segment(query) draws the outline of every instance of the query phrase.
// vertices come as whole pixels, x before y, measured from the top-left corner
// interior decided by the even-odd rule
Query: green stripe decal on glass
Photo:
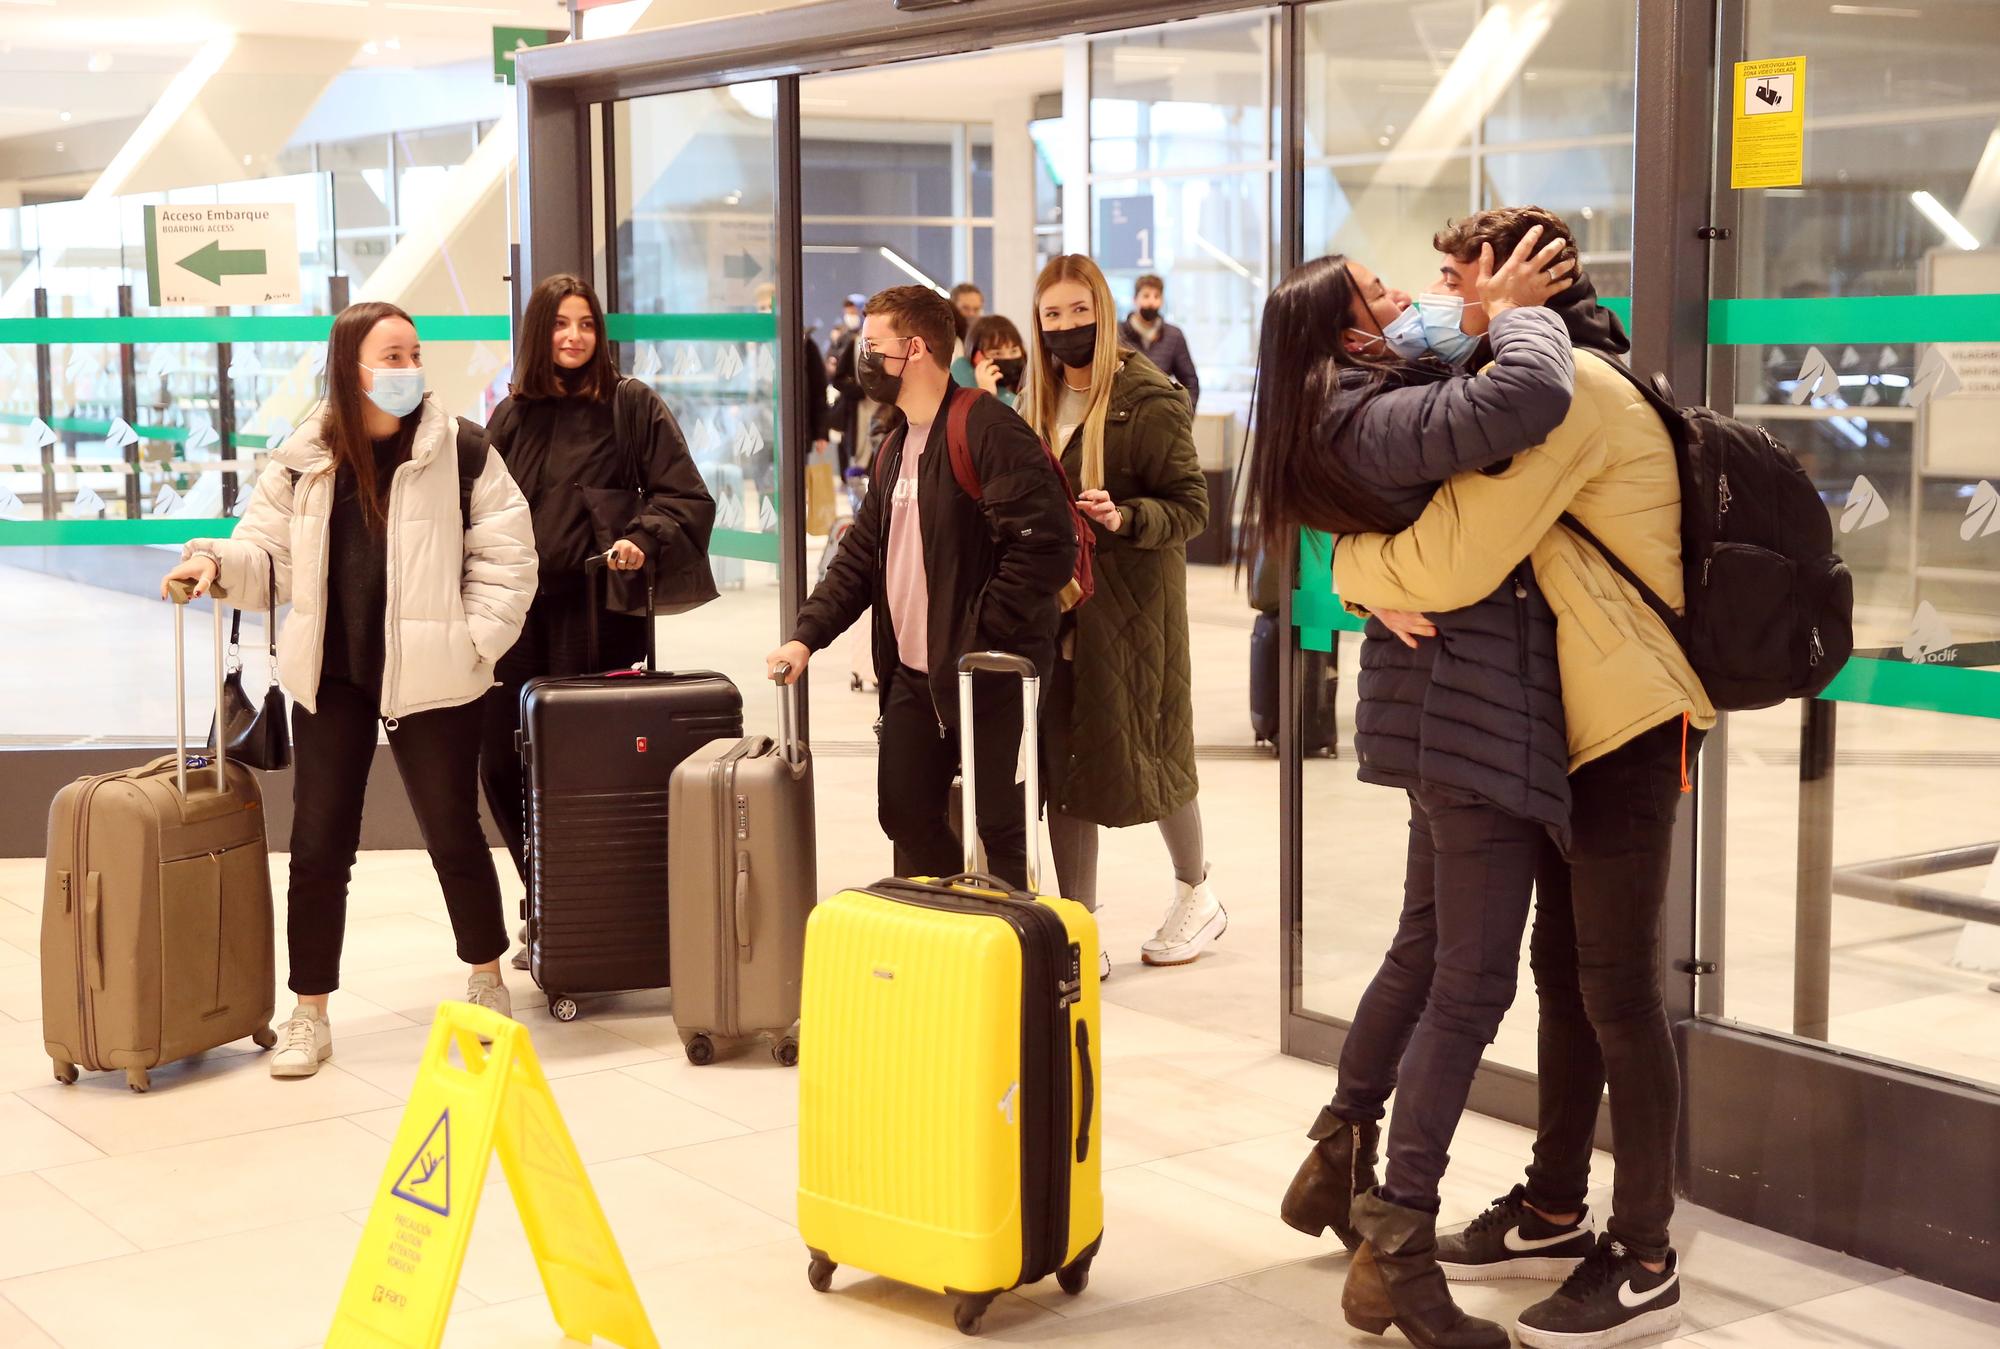
[[[1300,647],[1307,651],[1332,652],[1332,634],[1336,631],[1362,631],[1363,621],[1347,612],[1333,588],[1331,535],[1318,531],[1302,530],[1300,535],[1299,586],[1293,593],[1293,623],[1300,631]]]
[[[2000,671],[1863,658],[1851,659],[1821,697],[1827,700],[2000,719]]]
[[[1629,328],[1631,320],[1631,300],[1627,297],[1608,297],[1600,296],[1598,302],[1602,308],[1614,314]]]
[[[71,344],[194,344],[325,341],[333,319],[324,315],[142,315],[0,319],[0,345]],[[691,313],[683,314],[611,314],[606,321],[613,341],[775,341],[776,316],[763,313]],[[417,315],[414,320],[423,340],[435,342],[480,341],[510,342],[512,326],[508,315]]]
[[[1709,309],[1709,344],[1714,345],[1773,345],[1989,342],[2000,340],[2000,294],[1841,297],[1837,298],[1712,300]]]
[[[228,537],[238,522],[233,518],[152,518],[135,520],[0,521],[0,547],[101,546],[177,545],[199,538]],[[780,556],[779,535],[717,528],[712,536],[712,556],[779,565]]]
[[[195,539],[229,536],[237,522],[230,518],[163,518],[157,519],[117,520],[0,521],[0,546],[126,546],[182,544]]]
[[[656,314],[613,313],[607,316],[607,329],[613,341],[717,341],[770,342],[776,340],[776,315],[764,313]]]

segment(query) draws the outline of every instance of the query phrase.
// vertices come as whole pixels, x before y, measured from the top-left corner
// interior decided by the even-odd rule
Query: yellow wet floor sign
[[[594,1336],[627,1349],[658,1349],[658,1343],[578,1154],[555,1105],[525,1026],[469,1003],[441,1005],[328,1339],[328,1349],[434,1349],[442,1338],[492,1154],[497,1151],[559,1327],[568,1338],[589,1345]]]

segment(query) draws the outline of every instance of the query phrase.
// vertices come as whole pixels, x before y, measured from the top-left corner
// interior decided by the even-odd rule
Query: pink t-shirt
[[[912,670],[928,672],[928,590],[919,507],[919,471],[932,425],[911,423],[908,428],[899,462],[899,473],[891,499],[885,582],[885,590],[901,663]]]

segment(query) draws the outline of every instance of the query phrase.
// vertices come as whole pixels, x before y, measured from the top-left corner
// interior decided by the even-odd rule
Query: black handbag
[[[266,616],[267,649],[272,674],[260,707],[252,703],[243,687],[240,645],[242,610],[233,611],[229,641],[230,669],[225,677],[218,717],[227,736],[228,758],[261,771],[279,771],[290,768],[292,759],[285,699],[276,678],[276,590],[274,561],[269,559],[269,606]],[[212,749],[216,744],[217,728],[212,723],[208,743]]]
[[[621,539],[630,537],[647,501],[643,436],[633,399],[653,397],[641,382],[627,377],[614,396],[614,438],[629,462],[632,486],[623,488],[579,488],[599,552],[606,553]],[[639,572],[607,571],[605,608],[609,612],[636,617],[683,614],[716,599],[719,593],[706,553]],[[650,604],[646,590],[651,581]]]

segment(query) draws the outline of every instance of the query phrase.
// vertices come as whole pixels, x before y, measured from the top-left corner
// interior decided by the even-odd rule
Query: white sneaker
[[[314,1076],[322,1063],[331,1057],[331,1037],[330,1022],[324,1014],[308,1004],[298,1004],[291,1017],[278,1028],[276,1049],[270,1061],[270,1073],[275,1078],[296,1078]]]
[[[1112,968],[1112,963],[1107,948],[1100,948],[1100,981],[1109,980]]]
[[[1199,886],[1191,886],[1176,880],[1176,896],[1162,925],[1154,937],[1142,944],[1141,958],[1144,963],[1155,966],[1176,966],[1193,962],[1226,931],[1228,918],[1206,877]]]
[[[504,1017],[513,1018],[511,995],[500,974],[475,971],[469,976],[466,1001],[495,1012]]]

